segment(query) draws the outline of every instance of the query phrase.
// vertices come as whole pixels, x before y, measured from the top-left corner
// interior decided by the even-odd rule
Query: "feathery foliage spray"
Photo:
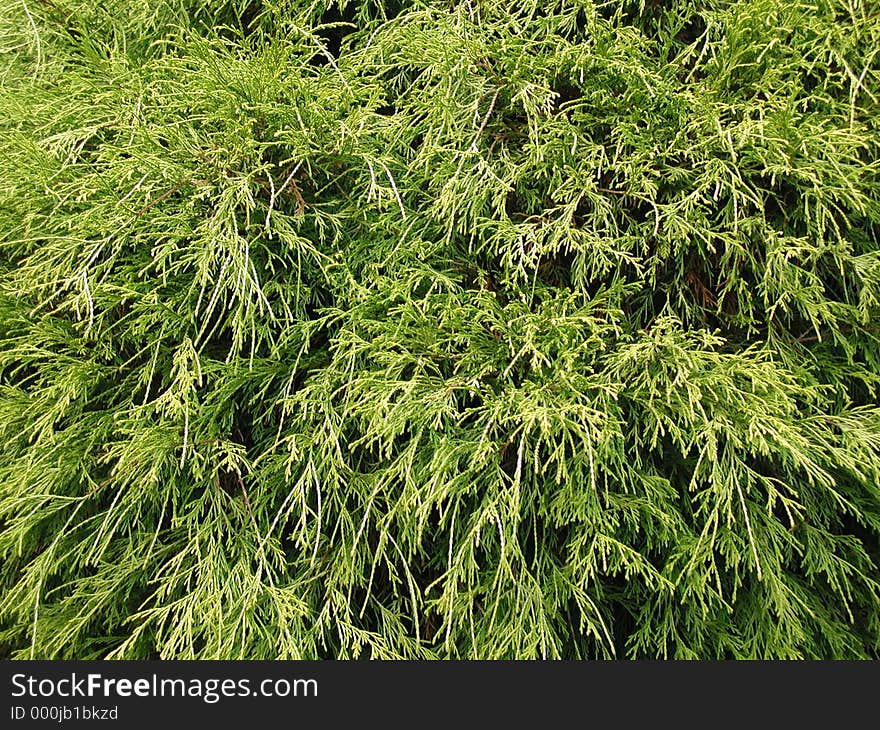
[[[880,649],[880,9],[877,0],[430,0],[403,2],[296,0],[6,0],[0,17],[0,654],[17,658],[591,658],[877,658]]]

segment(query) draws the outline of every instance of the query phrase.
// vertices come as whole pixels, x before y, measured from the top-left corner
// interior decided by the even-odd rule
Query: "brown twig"
[[[236,473],[236,478],[242,492],[244,502],[247,510],[251,518],[256,522],[255,517],[248,494],[247,490],[243,481],[240,475]]]
[[[135,214],[135,220],[139,218],[149,210],[156,205],[172,196],[176,192],[182,188],[185,184],[194,180],[188,176],[177,182],[173,187],[161,194],[138,210]]]

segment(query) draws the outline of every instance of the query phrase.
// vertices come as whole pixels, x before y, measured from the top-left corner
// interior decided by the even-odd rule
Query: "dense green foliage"
[[[879,657],[880,647],[880,4],[877,0],[489,0],[400,2],[297,0],[3,0],[0,23],[0,656],[47,658]]]

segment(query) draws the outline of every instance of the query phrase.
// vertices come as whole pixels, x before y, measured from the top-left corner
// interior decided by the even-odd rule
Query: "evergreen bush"
[[[879,658],[880,633],[880,5],[877,0],[364,0],[4,0],[0,14],[0,362],[0,655],[10,658]]]

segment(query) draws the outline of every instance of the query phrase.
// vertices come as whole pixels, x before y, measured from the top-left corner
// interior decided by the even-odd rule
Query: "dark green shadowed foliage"
[[[0,656],[8,658],[879,658],[880,646],[880,6],[878,0],[466,1],[23,0],[0,3]]]

